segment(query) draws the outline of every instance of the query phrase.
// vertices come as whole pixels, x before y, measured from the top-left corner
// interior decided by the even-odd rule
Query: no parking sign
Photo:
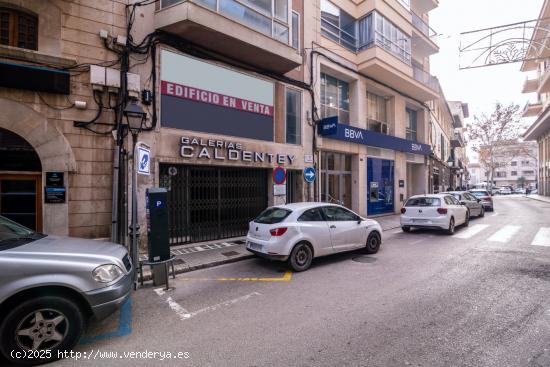
[[[286,170],[282,167],[278,167],[274,169],[273,174],[273,182],[276,184],[280,185],[285,183],[286,181]]]

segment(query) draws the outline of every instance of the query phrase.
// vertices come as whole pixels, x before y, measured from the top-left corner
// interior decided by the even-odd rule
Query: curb
[[[175,274],[180,274],[202,269],[214,267],[219,266],[225,264],[237,262],[244,260],[250,259],[256,256],[252,254],[246,254],[239,257],[224,259],[226,260],[220,260],[186,267],[182,269],[178,269],[174,267]],[[147,272],[144,272],[143,281],[148,281],[152,280],[151,271]]]
[[[538,198],[532,197],[527,195],[523,195],[523,197],[533,200],[546,203],[550,204],[550,200],[546,200]]]

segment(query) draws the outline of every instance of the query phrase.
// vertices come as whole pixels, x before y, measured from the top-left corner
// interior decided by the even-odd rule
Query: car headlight
[[[113,264],[105,264],[98,267],[94,269],[92,273],[94,280],[101,283],[106,283],[114,281],[123,276],[123,272],[117,265]]]

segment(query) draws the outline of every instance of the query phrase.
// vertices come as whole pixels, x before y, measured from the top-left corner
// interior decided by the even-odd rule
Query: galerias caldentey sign
[[[265,163],[288,164],[293,164],[295,157],[294,155],[275,153],[249,151],[244,149],[241,143],[232,142],[223,140],[207,139],[192,137],[181,137],[180,144],[181,142],[180,153],[181,157],[186,158],[210,159],[221,160]]]

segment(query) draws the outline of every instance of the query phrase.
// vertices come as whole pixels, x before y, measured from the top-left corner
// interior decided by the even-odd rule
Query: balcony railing
[[[413,75],[414,79],[415,79],[426,86],[432,90],[436,92],[439,92],[439,83],[436,77],[433,76],[427,72],[418,67],[414,65],[413,66]]]
[[[350,51],[354,52],[354,53],[358,51],[357,42],[358,44],[357,38],[353,35],[347,32],[341,28],[335,25],[324,19],[321,19],[321,28],[322,35],[338,43]]]
[[[438,34],[419,16],[415,13],[411,11],[412,17],[412,22],[415,27],[416,28],[422,32],[426,37],[431,38]]]

